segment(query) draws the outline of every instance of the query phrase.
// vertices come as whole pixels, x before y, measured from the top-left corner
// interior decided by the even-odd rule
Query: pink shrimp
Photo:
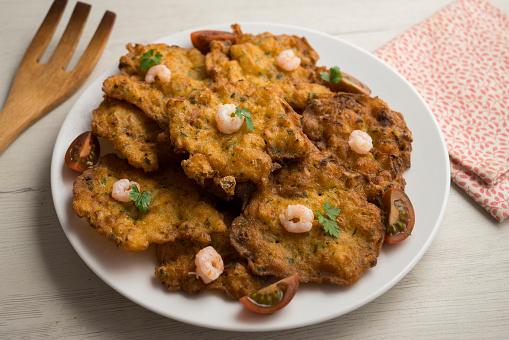
[[[292,71],[296,69],[300,66],[301,60],[299,57],[295,56],[293,50],[289,49],[282,51],[276,59],[276,64],[283,69],[287,71]]]
[[[355,130],[350,134],[348,143],[351,149],[357,153],[362,154],[367,154],[371,149],[373,147],[372,140],[371,136],[365,132],[360,130]]]
[[[162,64],[151,67],[146,74],[145,78],[145,82],[147,83],[151,83],[155,82],[156,78],[156,77],[162,82],[169,82],[171,79],[171,72],[166,65]]]
[[[245,119],[244,117],[241,118],[234,114],[236,106],[233,104],[220,104],[215,116],[217,126],[220,132],[227,134],[231,134],[235,132],[239,131]]]
[[[113,198],[119,201],[124,202],[130,202],[129,194],[132,190],[132,186],[133,184],[137,186],[139,191],[140,190],[140,186],[137,182],[131,181],[127,179],[123,179],[119,180],[113,184],[112,194],[111,194]]]
[[[297,233],[301,233],[308,232],[312,227],[312,223],[314,219],[314,215],[312,210],[301,204],[295,205],[288,205],[288,206],[284,214],[279,215],[280,220],[284,227],[288,232]]]
[[[199,251],[196,256],[195,260],[196,268],[196,274],[202,279],[204,283],[209,283],[217,279],[221,275],[224,270],[224,264],[220,254],[211,246],[207,246]]]

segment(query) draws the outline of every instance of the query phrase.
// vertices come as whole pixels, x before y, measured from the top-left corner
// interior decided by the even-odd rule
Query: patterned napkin
[[[393,67],[417,89],[426,101],[437,119],[445,138],[451,161],[451,176],[453,181],[500,222],[509,216],[509,16],[485,0],[460,0],[454,2],[418,25],[413,27],[375,52],[377,56]]]

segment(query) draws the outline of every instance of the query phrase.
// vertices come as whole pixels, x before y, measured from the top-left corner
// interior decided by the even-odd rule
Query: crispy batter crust
[[[167,143],[157,142],[163,138],[157,136],[167,130],[166,102],[169,98],[186,94],[196,89],[205,87],[209,82],[205,70],[205,57],[196,49],[187,49],[163,44],[137,45],[128,44],[129,53],[121,57],[119,67],[122,74],[108,77],[103,84],[103,90],[106,94],[104,102],[94,111],[94,119],[92,123],[92,128],[95,133],[111,141],[115,149],[123,154],[133,166],[149,171],[158,170],[160,161],[172,161],[177,158]],[[170,83],[160,82],[158,77],[152,85],[145,82],[144,78],[148,70],[142,71],[140,59],[148,50],[154,50],[153,55],[161,54],[161,64],[167,65],[173,74]]]
[[[146,172],[158,170],[160,162],[177,161],[180,157],[174,154],[170,147],[165,143],[158,143],[158,135],[163,132],[156,123],[156,122],[149,118],[137,107],[127,102],[105,97],[103,101],[97,109],[93,111],[93,119],[91,125],[93,132],[99,136],[107,139],[112,143],[113,147],[121,153],[133,167],[141,168]]]
[[[225,268],[224,272],[216,280],[206,285],[196,273],[195,257],[199,250],[205,246],[189,240],[181,240],[164,244],[157,247],[157,256],[160,266],[155,269],[155,275],[170,291],[181,290],[191,294],[198,294],[208,289],[221,290],[231,299],[238,299],[261,288],[267,277],[256,276],[248,269],[247,262],[239,256],[235,249],[230,245],[228,232],[213,235],[210,245],[214,247],[222,257]]]
[[[245,81],[240,81],[235,83],[223,82],[214,83],[202,91],[194,92],[186,96],[172,99],[168,102],[169,128],[170,138],[176,150],[188,153],[190,155],[188,160],[183,161],[182,165],[187,175],[202,185],[211,179],[221,186],[228,195],[233,195],[236,183],[250,181],[257,184],[266,182],[275,161],[303,157],[307,152],[311,144],[302,132],[299,115],[293,111],[291,107],[275,93],[263,88],[257,87]],[[220,104],[232,103],[236,106],[249,109],[254,125],[254,132],[250,131],[245,123],[238,132],[227,134],[219,132],[215,116]]]
[[[86,171],[75,180],[73,191],[74,196],[73,209],[79,217],[85,217],[91,226],[95,228],[98,232],[129,251],[138,251],[146,249],[150,243],[163,243],[182,238],[189,238],[208,242],[210,238],[209,234],[226,231],[226,227],[222,216],[214,207],[214,201],[209,197],[193,182],[186,177],[178,166],[171,166],[162,171],[146,174],[140,169],[134,169],[125,161],[112,154],[101,157],[101,164]],[[143,214],[135,207],[133,202],[124,203],[116,200],[111,196],[113,183],[123,178],[140,183],[141,191],[149,191],[153,194],[149,212]]]
[[[300,282],[326,282],[341,285],[350,285],[356,282],[368,268],[375,266],[385,234],[385,229],[381,222],[381,210],[367,201],[362,191],[347,188],[345,184],[346,178],[342,170],[329,159],[317,152],[305,159],[291,162],[273,175],[269,183],[255,193],[242,215],[233,221],[231,236],[231,242],[241,255],[247,259],[254,273],[260,275],[274,275],[282,278],[297,273]],[[340,230],[339,240],[326,232],[316,219],[310,232],[300,234],[287,232],[283,227],[279,218],[288,205],[301,204],[311,209],[317,217],[317,209],[324,213],[323,203],[328,202],[342,210],[336,220]]]
[[[238,42],[233,45],[225,41],[212,41],[211,50],[206,56],[206,68],[209,75],[216,80],[225,79],[232,81],[245,80],[255,85],[269,87],[281,94],[295,110],[302,110],[314,98],[331,95],[329,89],[317,82],[316,62],[319,58],[318,54],[309,44],[305,38],[295,36],[283,35],[276,36],[268,32],[256,35],[242,33],[239,25],[233,25],[234,32],[238,35]],[[292,49],[297,57],[301,58],[301,64],[295,71],[286,71],[277,66],[276,59],[281,52],[288,49]]]
[[[136,45],[128,44],[129,53],[121,57],[119,67],[121,74],[107,78],[103,84],[103,90],[107,95],[117,99],[127,101],[137,106],[148,116],[157,121],[161,128],[167,128],[167,121],[165,113],[166,102],[170,98],[187,94],[196,89],[201,89],[211,82],[205,71],[205,56],[198,50],[194,48],[189,49],[163,44]],[[168,67],[171,72],[171,81],[167,83],[159,81],[157,77],[155,82],[151,84],[144,83],[144,79],[148,69],[142,71],[140,59],[150,49],[154,49],[153,56],[158,52],[162,55],[160,64]]]
[[[365,190],[370,201],[380,205],[383,194],[389,186],[404,189],[405,181],[401,173],[411,166],[410,159],[412,136],[401,113],[391,110],[383,100],[365,95],[339,93],[330,98],[317,100],[307,107],[303,114],[303,131],[317,146],[321,150],[325,152],[339,164],[347,168],[350,173],[350,186],[360,186]],[[373,148],[368,154],[364,155],[354,152],[348,145],[349,134],[355,130],[361,130],[366,132],[373,138]]]
[[[120,58],[119,68],[122,74],[130,76],[137,76],[144,78],[148,70],[142,70],[140,58],[147,52],[153,48],[155,57],[158,51],[161,55],[161,63],[167,66],[171,71],[172,75],[184,75],[197,80],[205,80],[207,76],[204,66],[205,60],[205,56],[198,50],[194,48],[187,49],[176,46],[171,46],[161,43],[159,44],[150,44],[146,45],[140,44],[127,44],[126,49],[130,52]]]

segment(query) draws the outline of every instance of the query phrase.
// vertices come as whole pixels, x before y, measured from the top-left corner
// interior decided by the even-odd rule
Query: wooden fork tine
[[[54,63],[60,67],[60,66],[64,69],[66,68],[73,54],[78,43],[86,23],[91,7],[90,5],[81,2],[77,2],[67,26],[55,50],[48,63]]]
[[[49,43],[56,29],[61,18],[67,3],[67,0],[55,0],[49,10],[46,16],[27,49],[23,58],[20,66],[28,60],[35,60],[37,63],[41,58]]]
[[[113,27],[116,15],[108,10],[105,14],[92,39],[74,69],[69,72],[64,69],[67,65],[76,47],[86,19],[90,10],[90,6],[81,3],[77,4],[67,27],[54,53],[48,62],[44,64],[38,63],[52,37],[64,10],[67,0],[54,0],[53,4],[27,50],[18,68],[6,101],[0,112],[0,153],[30,125],[64,101],[78,89],[89,75],[99,59],[105,46]]]
[[[72,69],[73,76],[79,79],[82,77],[85,78],[92,71],[99,59],[104,49],[116,19],[116,14],[110,11],[106,11],[97,29],[83,54],[73,70]]]

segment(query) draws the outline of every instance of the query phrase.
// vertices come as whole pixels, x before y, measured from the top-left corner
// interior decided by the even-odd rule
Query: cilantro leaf
[[[320,74],[321,78],[325,81],[330,82],[330,77],[329,73],[324,71],[325,72],[320,72]]]
[[[336,84],[340,82],[341,81],[343,77],[339,67],[335,66],[331,68],[330,67],[329,72],[320,72],[320,75],[322,79],[330,83]]]
[[[152,67],[153,66],[161,63],[161,57],[163,56],[160,52],[156,52],[155,57],[154,54],[154,49],[150,49],[150,50],[143,54],[140,58],[140,62],[141,70],[144,71]]]
[[[331,219],[335,220],[341,211],[340,209],[336,207],[331,205],[330,202],[327,201],[327,202],[323,204],[325,214]]]
[[[244,115],[246,118],[246,124],[249,130],[252,130],[250,131],[254,132],[254,127],[251,114],[249,112],[248,114],[247,108],[245,113],[244,111]]]
[[[324,230],[330,234],[331,235],[337,238],[340,238],[339,228],[337,223],[335,222],[337,221],[325,220],[323,224],[324,228]]]
[[[320,224],[324,227],[324,230],[334,237],[340,238],[339,227],[336,221],[336,218],[339,214],[341,210],[336,207],[331,205],[329,201],[323,204],[324,210],[324,215],[320,210],[316,211],[317,215],[317,219]]]
[[[140,212],[145,213],[148,211],[148,207],[152,200],[151,192],[150,191],[146,191],[140,192],[135,184],[132,184],[132,189],[129,193],[129,198],[136,203],[134,203]]]
[[[245,108],[241,108],[237,106],[235,109],[235,113],[234,114],[238,116],[240,118],[245,117],[246,119],[246,125],[250,131],[254,132],[254,127],[251,114],[249,113],[249,109]]]

